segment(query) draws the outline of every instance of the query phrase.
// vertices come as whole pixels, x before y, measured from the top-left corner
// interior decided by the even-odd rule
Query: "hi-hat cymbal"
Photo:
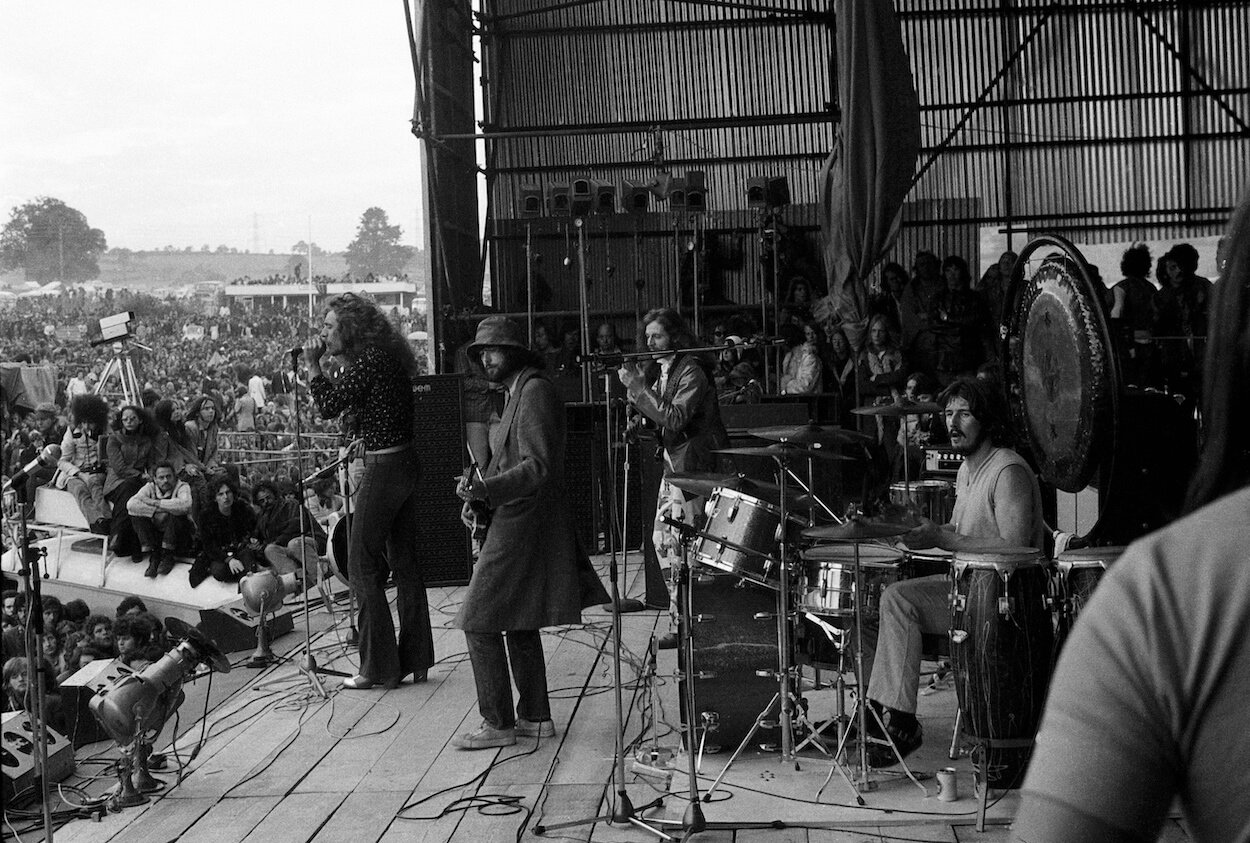
[[[804,528],[801,533],[804,538],[847,541],[860,541],[898,536],[907,533],[912,527],[903,524],[875,521],[858,518],[853,518],[844,523]]]
[[[869,435],[835,426],[822,427],[813,423],[804,425],[796,426],[781,426],[754,428],[747,431],[750,435],[769,440],[815,448],[824,448],[850,444],[871,444],[875,439]]]
[[[714,453],[767,457],[790,456],[801,458],[815,458],[829,460],[851,460],[855,458],[827,451],[804,448],[781,442],[776,444],[767,446],[714,449]]]
[[[859,415],[887,417],[900,417],[905,416],[943,413],[944,409],[941,405],[933,402],[902,402],[898,403],[865,406],[852,409],[852,413]]]

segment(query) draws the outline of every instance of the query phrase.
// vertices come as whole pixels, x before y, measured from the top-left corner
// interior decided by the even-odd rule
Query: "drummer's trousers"
[[[885,590],[880,600],[880,618],[878,624],[865,624],[862,646],[865,674],[859,680],[868,687],[868,697],[889,708],[912,713],[916,712],[922,653],[922,634],[944,634],[950,629],[950,577],[944,574],[899,581]]]

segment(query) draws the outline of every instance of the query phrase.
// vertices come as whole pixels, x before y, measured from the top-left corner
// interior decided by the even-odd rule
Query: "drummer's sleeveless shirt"
[[[1046,528],[1043,520],[1040,491],[1036,477],[1026,461],[1010,448],[996,446],[974,472],[970,472],[966,460],[959,468],[956,480],[956,500],[951,521],[957,533],[964,536],[987,538],[1001,535],[995,515],[995,489],[999,477],[1004,470],[1012,466],[1020,466],[1028,476],[1033,502],[1032,547],[1043,549]]]

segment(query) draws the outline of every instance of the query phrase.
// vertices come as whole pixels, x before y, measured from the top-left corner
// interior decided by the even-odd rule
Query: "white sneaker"
[[[522,737],[531,737],[546,738],[555,736],[554,722],[550,719],[539,722],[530,721],[523,718],[517,718],[515,728],[515,735]]]
[[[496,729],[484,721],[475,731],[462,734],[453,738],[452,745],[460,749],[473,750],[511,746],[516,744],[516,729]]]

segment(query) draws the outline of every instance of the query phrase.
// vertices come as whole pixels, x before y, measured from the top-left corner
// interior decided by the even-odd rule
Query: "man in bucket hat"
[[[507,400],[499,425],[491,432],[489,459],[484,470],[461,479],[456,491],[464,503],[462,518],[470,526],[475,502],[489,511],[489,526],[455,625],[465,632],[483,722],[478,729],[456,737],[452,744],[466,750],[514,745],[517,736],[542,738],[555,735],[548,696],[540,628],[581,622],[581,609],[610,600],[577,540],[564,492],[565,411],[552,384],[540,373],[541,358],[527,348],[518,325],[501,315],[484,318],[467,353],[480,357],[487,379],[506,388]],[[519,696],[514,708],[509,679],[509,668]]]

